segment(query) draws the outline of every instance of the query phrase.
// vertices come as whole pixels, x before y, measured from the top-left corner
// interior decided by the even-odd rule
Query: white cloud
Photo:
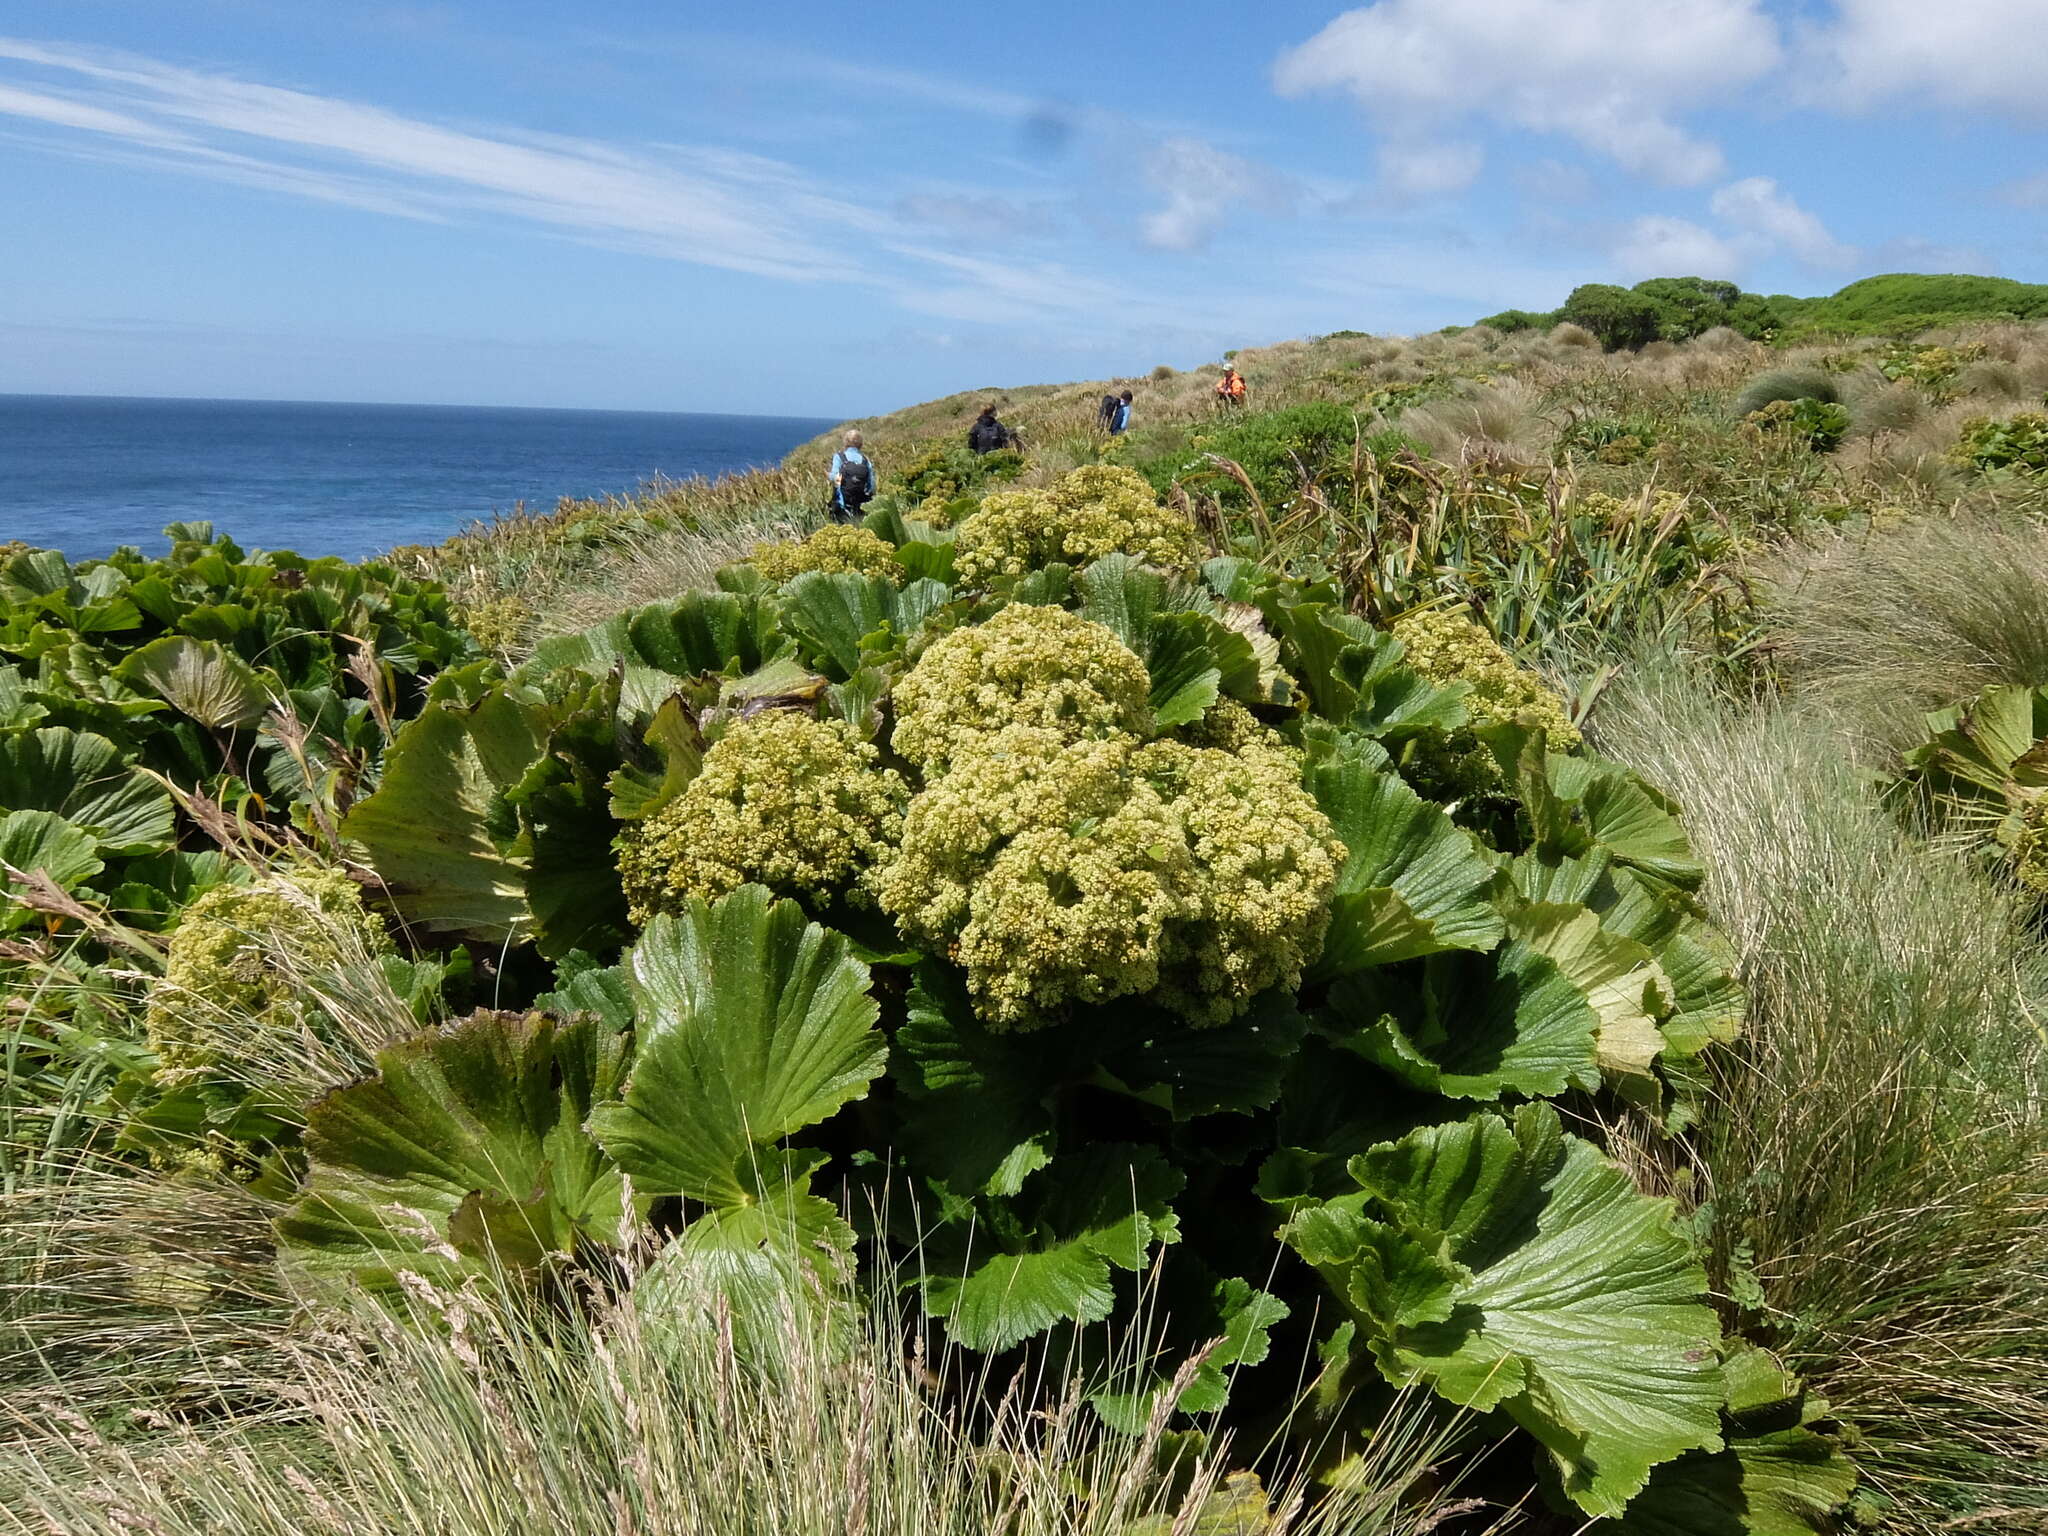
[[[1735,246],[1701,226],[1681,218],[1649,214],[1635,220],[1625,230],[1611,254],[1614,265],[1629,281],[1682,275],[1715,278],[1733,278],[1748,264]]]
[[[1799,206],[1768,177],[1750,177],[1717,189],[1710,202],[1711,211],[1750,243],[1766,250],[1783,249],[1809,267],[1838,270],[1854,263],[1858,252],[1836,240],[1816,216]]]
[[[0,71],[12,65],[21,83],[0,78],[0,132],[76,158],[144,165],[422,221],[496,217],[525,221],[585,243],[791,281],[848,283],[896,297],[909,310],[970,314],[999,306],[1070,318],[1119,312],[1134,296],[1059,268],[967,258],[917,241],[891,208],[849,198],[795,166],[772,158],[702,145],[644,145],[430,122],[357,101],[270,86],[132,55],[53,46],[0,36]],[[1182,170],[1160,232],[1191,236],[1218,216],[1203,203],[1203,176],[1215,167],[1183,147]],[[1013,235],[1028,208],[948,188],[951,199],[915,205],[929,225],[1007,222]],[[1272,178],[1222,156],[1231,198],[1263,196]]]
[[[2048,116],[2048,94],[2042,87],[2048,75],[2048,11],[2039,0],[1836,0],[1836,16],[1807,35],[1807,48],[1824,99],[1864,109],[1898,97],[1964,110],[1994,108],[2036,118]]]
[[[1387,142],[1378,147],[1377,158],[1381,182],[1389,194],[1399,201],[1418,201],[1451,195],[1467,188],[1478,178],[1485,161],[1484,150],[1476,144],[1452,142],[1414,144]]]
[[[1145,243],[1159,249],[1187,252],[1207,244],[1239,204],[1251,204],[1269,212],[1284,212],[1294,204],[1299,191],[1287,177],[1195,138],[1178,135],[1159,142],[1143,161],[1147,185],[1164,198],[1164,205],[1140,219],[1140,232]]]
[[[1286,96],[1333,89],[1349,91],[1384,129],[1413,138],[1422,122],[1448,126],[1475,115],[1509,127],[1565,136],[1633,171],[1677,184],[1697,184],[1721,173],[1724,163],[1719,147],[1695,137],[1674,120],[1692,108],[1717,103],[1774,69],[1782,59],[1777,30],[1758,0],[1379,0],[1338,16],[1313,38],[1283,54],[1275,66],[1275,85]]]

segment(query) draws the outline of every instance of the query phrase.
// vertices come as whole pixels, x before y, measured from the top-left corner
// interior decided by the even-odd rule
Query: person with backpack
[[[1232,364],[1226,364],[1223,373],[1216,386],[1215,393],[1219,406],[1229,410],[1244,406],[1247,393],[1246,381]]]
[[[833,454],[828,475],[833,490],[832,519],[836,522],[852,523],[859,520],[862,508],[875,494],[877,476],[872,461],[865,456],[862,447],[862,434],[857,430],[850,430],[845,435],[842,448]]]
[[[1107,428],[1110,435],[1120,435],[1126,431],[1130,424],[1134,396],[1132,390],[1126,389],[1117,397],[1109,397],[1109,402],[1113,408],[1108,415]]]
[[[978,456],[1010,447],[1014,438],[1008,428],[997,419],[997,405],[992,401],[983,405],[978,416],[968,431],[967,442],[971,452]]]

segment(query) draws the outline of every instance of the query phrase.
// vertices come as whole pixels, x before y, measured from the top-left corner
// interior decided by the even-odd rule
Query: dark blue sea
[[[833,423],[809,418],[605,411],[0,395],[0,542],[15,538],[80,557],[103,555],[123,543],[162,553],[164,524],[205,519],[246,546],[361,558],[407,543],[438,543],[470,522],[524,504],[548,511],[562,495],[581,497],[628,490],[651,478],[717,474],[771,464]]]

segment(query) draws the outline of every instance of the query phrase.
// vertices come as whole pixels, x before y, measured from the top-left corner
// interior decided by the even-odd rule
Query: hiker
[[[1226,363],[1222,377],[1218,381],[1215,391],[1218,404],[1226,408],[1241,407],[1245,402],[1247,391],[1246,381],[1233,365]]]
[[[862,447],[862,435],[857,429],[845,433],[843,447],[832,456],[828,477],[833,489],[832,518],[835,522],[851,523],[859,520],[862,508],[874,495],[877,477],[872,461],[865,456]]]
[[[997,406],[993,401],[983,404],[978,416],[967,432],[967,442],[972,454],[982,455],[1010,447],[1014,439],[1009,429],[997,419]]]
[[[1129,428],[1134,398],[1132,390],[1126,389],[1117,397],[1111,397],[1110,402],[1113,408],[1110,412],[1107,427],[1109,434],[1113,436],[1122,434]]]

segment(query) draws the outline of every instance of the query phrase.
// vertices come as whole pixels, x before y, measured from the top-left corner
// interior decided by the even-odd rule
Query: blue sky
[[[2048,280],[2048,0],[1378,0],[1368,5],[1194,0],[1168,5],[721,4],[211,0],[9,0],[0,25],[0,390],[856,414],[963,388],[1191,366],[1228,347],[1341,328],[1401,333],[1559,301],[1576,282],[1699,273],[1769,292],[1822,292],[1872,271],[1963,270]]]

